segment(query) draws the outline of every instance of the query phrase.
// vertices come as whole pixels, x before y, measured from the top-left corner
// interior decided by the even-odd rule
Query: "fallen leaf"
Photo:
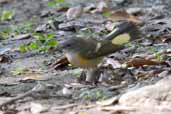
[[[146,65],[167,65],[167,63],[165,62],[155,60],[140,58],[133,58],[135,59],[130,59],[126,64],[131,67],[140,67]]]
[[[14,114],[18,114],[18,110],[14,109],[8,109],[6,110],[2,113],[0,111],[0,114]]]
[[[112,11],[110,17],[109,15],[109,20],[115,21],[119,21],[124,20],[130,21],[136,24],[139,24],[140,22],[140,21],[136,16],[129,14],[126,10],[122,9],[123,10],[118,10]]]
[[[57,11],[58,12],[64,12],[68,10],[70,8],[66,7],[60,7],[62,8],[58,8]]]
[[[67,58],[63,56],[64,57],[62,57],[58,59],[53,63],[50,65],[53,67],[57,70],[57,69],[65,66],[69,64],[69,62]]]
[[[155,39],[156,42],[161,42],[159,41],[166,42],[170,42],[171,40],[171,34],[167,34],[169,35],[162,35]]]
[[[3,54],[1,55],[0,56],[0,63],[8,63],[12,62],[11,58],[7,55]]]

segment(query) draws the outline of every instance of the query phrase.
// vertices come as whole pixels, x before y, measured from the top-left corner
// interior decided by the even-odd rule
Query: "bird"
[[[64,41],[59,44],[60,49],[62,49],[66,57],[70,63],[71,64],[78,67],[85,69],[87,69],[92,72],[93,70],[95,73],[88,73],[93,75],[97,72],[98,66],[101,62],[105,56],[121,50],[124,48],[126,43],[139,39],[143,36],[142,35],[138,28],[134,23],[128,21],[124,21],[119,24],[115,26],[114,30],[110,33],[103,39],[102,40],[98,40],[93,38],[84,38],[72,37]],[[87,81],[90,81],[90,79],[87,79]]]

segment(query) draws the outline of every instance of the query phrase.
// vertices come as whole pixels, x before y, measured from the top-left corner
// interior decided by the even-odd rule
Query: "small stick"
[[[74,103],[72,104],[68,104],[66,105],[53,107],[53,109],[58,110],[65,110],[65,109],[74,107],[80,105],[75,103]]]

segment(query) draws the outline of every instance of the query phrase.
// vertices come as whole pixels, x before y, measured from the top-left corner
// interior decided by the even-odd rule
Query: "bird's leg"
[[[80,75],[77,79],[77,81],[81,83],[82,82],[86,83],[85,82],[86,78],[86,72],[87,71],[83,70]]]
[[[101,72],[100,69],[96,68],[92,69],[88,69],[87,71],[86,80],[85,81],[89,83],[92,83],[97,84],[98,83]]]

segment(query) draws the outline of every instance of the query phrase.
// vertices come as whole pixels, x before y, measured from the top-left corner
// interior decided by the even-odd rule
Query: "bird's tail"
[[[105,37],[106,40],[111,40],[113,44],[120,45],[122,45],[129,42],[142,38],[142,34],[139,30],[137,26],[137,25],[134,24],[134,23],[127,21],[122,21],[121,23],[115,26],[114,30]]]

